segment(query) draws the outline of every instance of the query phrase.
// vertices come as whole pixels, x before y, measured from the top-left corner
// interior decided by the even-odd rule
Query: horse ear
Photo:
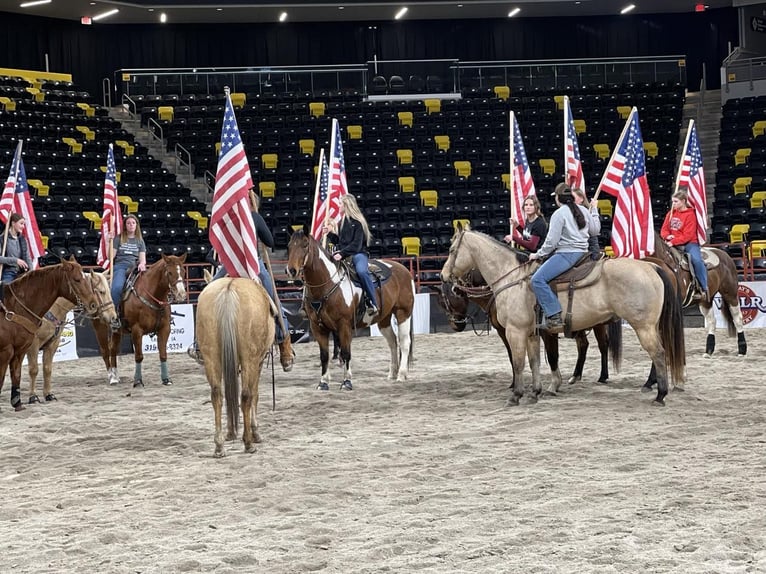
[[[305,235],[308,236],[310,235],[310,230],[308,225],[306,224],[304,224],[302,230]]]
[[[186,262],[187,254],[187,252],[184,252],[182,256],[180,256],[180,261],[182,264]]]

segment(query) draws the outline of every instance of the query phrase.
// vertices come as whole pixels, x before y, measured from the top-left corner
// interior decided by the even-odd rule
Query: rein
[[[144,276],[144,272],[141,272],[135,282],[131,285],[130,290],[144,305],[155,311],[161,311],[166,307],[170,306],[171,302],[169,301],[171,289],[172,291],[170,280],[168,280],[166,300],[164,301],[159,299],[146,289],[143,289],[151,300],[151,301],[138,292],[137,285]]]

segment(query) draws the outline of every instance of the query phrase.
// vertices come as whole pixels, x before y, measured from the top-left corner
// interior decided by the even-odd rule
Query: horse
[[[17,412],[23,409],[20,390],[21,366],[27,349],[32,342],[42,322],[42,315],[49,310],[58,297],[63,297],[82,308],[91,317],[98,316],[103,320],[109,322],[115,319],[113,307],[102,306],[89,281],[87,280],[79,263],[72,257],[56,265],[44,267],[24,274],[11,283],[3,284],[0,302],[0,308],[5,320],[0,322],[0,391],[2,388],[6,371],[10,364],[11,384],[11,404]]]
[[[509,360],[513,363],[510,345],[507,339],[505,329],[497,320],[497,313],[491,288],[487,285],[480,273],[474,269],[466,276],[460,279],[459,283],[443,282],[437,286],[432,286],[432,290],[437,293],[437,303],[445,313],[452,329],[457,332],[462,332],[470,320],[473,324],[473,317],[468,313],[471,299],[486,313],[488,321],[497,331],[508,353]],[[614,367],[618,371],[622,355],[622,323],[618,321],[610,321],[604,324],[596,325],[592,328],[601,354],[601,369],[597,381],[605,385],[609,380],[609,370],[608,365],[610,356]],[[586,330],[573,333],[578,352],[575,368],[568,380],[568,384],[580,383],[589,344]],[[546,357],[554,378],[561,379],[559,368],[558,336],[543,330],[539,332],[546,352]]]
[[[245,452],[255,453],[255,443],[262,442],[257,430],[256,414],[259,395],[258,390],[263,360],[275,337],[275,323],[272,315],[278,311],[262,285],[246,278],[222,278],[207,285],[199,296],[197,308],[196,329],[199,347],[205,358],[204,367],[210,388],[215,421],[215,457],[225,456],[224,441],[237,439],[240,401],[244,424],[243,437]],[[223,394],[226,398],[227,432],[225,439],[222,430],[222,408]],[[241,373],[241,390],[238,397],[238,373]]]
[[[57,400],[55,396],[51,391],[53,359],[61,341],[60,334],[65,324],[66,316],[76,306],[65,298],[59,297],[43,317],[43,321],[26,353],[30,380],[28,403],[32,404],[41,402],[36,393],[36,381],[39,370],[38,358],[41,349],[43,353],[43,394],[46,402]],[[103,273],[85,272],[85,276],[89,281],[101,307],[114,317],[113,327],[117,328],[119,323],[110,294],[109,284]]]
[[[108,371],[108,384],[116,384],[120,382],[117,370],[117,357],[120,347],[123,333],[130,333],[134,354],[135,366],[133,387],[143,386],[142,372],[143,350],[142,338],[144,334],[157,334],[157,341],[160,360],[161,380],[163,385],[171,385],[172,381],[169,376],[167,362],[167,343],[170,333],[170,306],[172,302],[182,302],[186,300],[185,276],[184,265],[187,256],[170,256],[163,254],[161,258],[136,277],[134,281],[128,280],[122,296],[118,313],[121,319],[121,328],[113,331],[110,325],[101,321],[94,321],[94,326],[102,358]]]
[[[711,247],[702,247],[701,251],[707,268],[709,300],[702,299],[698,301],[694,299],[694,284],[687,260],[676,249],[677,257],[661,238],[657,235],[655,242],[655,257],[665,262],[675,273],[683,299],[684,307],[697,303],[704,319],[707,336],[704,356],[709,358],[714,354],[716,322],[713,306],[713,295],[718,292],[721,297],[721,311],[726,324],[729,337],[737,336],[738,356],[746,356],[747,346],[742,315],[739,303],[737,268],[730,256],[723,250]]]
[[[311,331],[320,346],[321,376],[318,388],[325,391],[329,388],[330,376],[328,369],[329,357],[329,337],[332,332],[337,333],[340,345],[340,355],[344,365],[344,378],[340,389],[352,390],[351,355],[351,343],[354,328],[369,326],[369,318],[357,312],[357,308],[362,302],[362,289],[353,284],[348,267],[342,263],[336,263],[326,249],[304,230],[296,230],[292,235],[288,244],[287,275],[295,280],[302,273],[304,284],[303,307],[310,321]],[[388,379],[400,382],[406,381],[412,357],[413,328],[412,319],[415,297],[415,285],[409,270],[398,262],[382,259],[378,264],[391,276],[376,288],[380,311],[371,323],[377,323],[389,346],[391,354]],[[396,335],[391,325],[392,316],[396,318],[398,327]]]
[[[658,374],[658,389],[654,404],[663,405],[668,391],[668,373],[673,381],[683,379],[684,345],[680,305],[666,273],[659,267],[647,262],[622,258],[597,261],[592,271],[582,280],[571,301],[567,301],[567,294],[561,295],[564,310],[571,307],[571,331],[582,330],[619,317],[625,319],[635,331],[642,346],[650,356]],[[476,267],[492,288],[495,295],[498,322],[505,328],[513,359],[513,393],[507,404],[518,405],[524,391],[522,377],[526,354],[530,356],[534,397],[535,401],[542,391],[539,376],[539,340],[535,335],[535,297],[528,283],[532,272],[539,264],[526,262],[500,242],[482,233],[459,227],[452,239],[449,254],[441,273],[443,280],[448,281],[464,275]],[[558,391],[554,384],[552,392]]]

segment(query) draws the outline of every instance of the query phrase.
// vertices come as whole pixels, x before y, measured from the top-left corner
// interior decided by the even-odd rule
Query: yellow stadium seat
[[[310,115],[317,117],[321,117],[325,115],[325,111],[326,107],[324,102],[310,102],[309,107]]]
[[[735,156],[735,166],[747,163],[751,153],[751,148],[741,148],[736,151]]]
[[[78,125],[74,127],[80,133],[84,134],[86,141],[95,141],[95,132],[91,130],[86,126],[82,126]]]
[[[558,110],[562,110],[564,109],[564,105],[565,97],[564,95],[555,95],[554,97],[554,101]]]
[[[544,174],[550,175],[554,174],[556,169],[555,160],[548,158],[544,158],[539,160],[540,166]]]
[[[357,140],[362,139],[362,125],[347,125],[347,131],[349,139],[353,139]]]
[[[0,103],[5,111],[16,111],[16,102],[8,97],[6,96],[0,96]]]
[[[89,117],[94,117],[95,115],[95,108],[86,103],[81,102],[77,102],[76,106],[84,111],[86,116]]]
[[[402,247],[404,256],[416,256],[416,257],[420,255],[421,246],[420,237],[401,237],[401,243]]]
[[[496,97],[503,100],[507,100],[510,96],[510,88],[507,86],[494,86],[493,91]]]
[[[457,231],[458,225],[459,223],[464,229],[471,224],[469,219],[453,219],[452,223],[453,227],[453,230]]]
[[[125,206],[125,211],[128,213],[136,213],[138,210],[138,202],[133,200],[130,196],[118,195],[118,200],[121,204]]]
[[[617,106],[617,108],[616,109],[621,119],[627,119],[632,111],[632,107],[630,106]]]
[[[757,120],[753,125],[752,130],[752,134],[754,138],[762,135],[766,134],[766,120]]]
[[[424,105],[428,114],[437,113],[441,111],[441,100],[433,98],[429,98],[424,100]]]
[[[608,159],[610,155],[610,150],[608,144],[593,144],[593,148],[597,155],[598,159]]]
[[[438,150],[448,151],[450,147],[450,139],[448,135],[434,135],[434,141]]]
[[[246,93],[236,92],[230,94],[232,105],[235,109],[239,109],[243,108],[246,104]]]
[[[299,139],[299,146],[301,153],[311,155],[313,155],[315,150],[315,139]]]
[[[160,106],[157,108],[158,118],[159,120],[172,122],[174,115],[174,110],[173,106]]]
[[[222,145],[220,141],[215,143],[215,156],[218,157],[220,156],[221,147]]]
[[[650,141],[646,141],[643,143],[643,147],[647,156],[652,159],[656,158],[659,152],[658,146],[656,142]]]
[[[134,156],[135,147],[125,140],[116,140],[114,144],[123,149],[126,156]]]
[[[414,193],[416,189],[415,178],[411,176],[403,176],[398,178],[399,190],[403,193]]]
[[[69,137],[62,138],[62,142],[68,145],[71,153],[82,153],[82,144],[78,142],[73,138]]]
[[[748,224],[736,224],[731,227],[730,233],[730,243],[736,243],[743,242],[745,234],[749,233],[750,225]]]
[[[119,184],[121,181],[121,173],[122,172],[118,171],[116,173],[116,182]],[[105,174],[106,174],[106,166],[100,166],[100,170]]]
[[[757,208],[766,207],[766,191],[757,191],[752,194],[750,200],[750,204],[751,208]]]
[[[753,177],[736,177],[733,187],[734,193],[736,195],[749,193],[752,182]]]
[[[276,182],[270,181],[263,181],[259,183],[259,192],[262,197],[275,197],[276,193]]]
[[[41,240],[43,248],[46,249],[48,248],[48,241],[49,239],[47,235],[41,235]]]
[[[613,249],[610,245],[606,245],[604,249],[604,253],[609,257],[614,257],[614,253]]]
[[[413,156],[413,151],[410,149],[397,149],[396,153],[399,164],[412,164]]]
[[[503,180],[504,187],[506,190],[510,190],[510,173],[502,173],[501,176],[502,182]]]
[[[45,94],[37,87],[28,87],[27,86],[26,91],[33,95],[36,102],[40,102],[44,101]]]
[[[420,190],[419,194],[421,201],[421,205],[425,207],[438,207],[438,192],[435,190]]]
[[[575,129],[576,134],[580,134],[588,132],[587,131],[587,125],[585,121],[586,120],[578,119],[574,119],[573,122]]]
[[[597,199],[597,205],[600,215],[606,215],[611,217],[613,214],[613,206],[610,200],[606,199]]]
[[[94,211],[83,211],[83,217],[87,220],[91,222],[91,225],[94,230],[101,230],[101,218],[100,214]]]
[[[766,240],[755,240],[750,243],[750,258],[762,257],[766,256]]]
[[[208,218],[197,211],[187,211],[187,215],[197,223],[197,227],[201,229],[207,229],[208,223]]]
[[[278,163],[278,154],[262,154],[262,167],[265,169],[277,169]]]
[[[413,113],[409,111],[401,111],[397,113],[399,125],[405,125],[403,126],[413,127]]]
[[[454,161],[453,165],[457,176],[462,177],[470,177],[472,172],[472,166],[470,161],[464,160],[457,160],[459,161]]]
[[[37,196],[48,196],[50,190],[49,186],[44,184],[41,180],[37,179],[29,179],[27,184],[35,190]]]

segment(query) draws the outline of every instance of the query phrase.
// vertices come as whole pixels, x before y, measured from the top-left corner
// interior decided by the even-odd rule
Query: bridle
[[[155,311],[161,311],[170,306],[175,299],[177,298],[175,294],[177,290],[173,288],[175,284],[182,280],[180,277],[178,281],[175,281],[169,270],[169,264],[165,262],[163,273],[167,281],[167,290],[165,300],[159,299],[146,289],[142,288],[144,295],[138,291],[139,283],[144,277],[145,272],[140,272],[136,280],[130,287],[130,291],[138,298],[141,303]]]
[[[298,270],[298,275],[302,277],[304,287],[313,288],[321,288],[329,284],[334,282],[334,284],[330,291],[331,294],[341,283],[345,275],[346,274],[340,271],[345,268],[336,262],[336,269],[335,273],[329,276],[328,279],[321,283],[315,284],[311,284],[306,281],[305,278],[304,270],[310,258],[313,254],[313,251],[318,251],[320,246],[312,247],[310,242],[306,239],[305,253],[302,264]],[[337,282],[334,278],[338,278]]]

